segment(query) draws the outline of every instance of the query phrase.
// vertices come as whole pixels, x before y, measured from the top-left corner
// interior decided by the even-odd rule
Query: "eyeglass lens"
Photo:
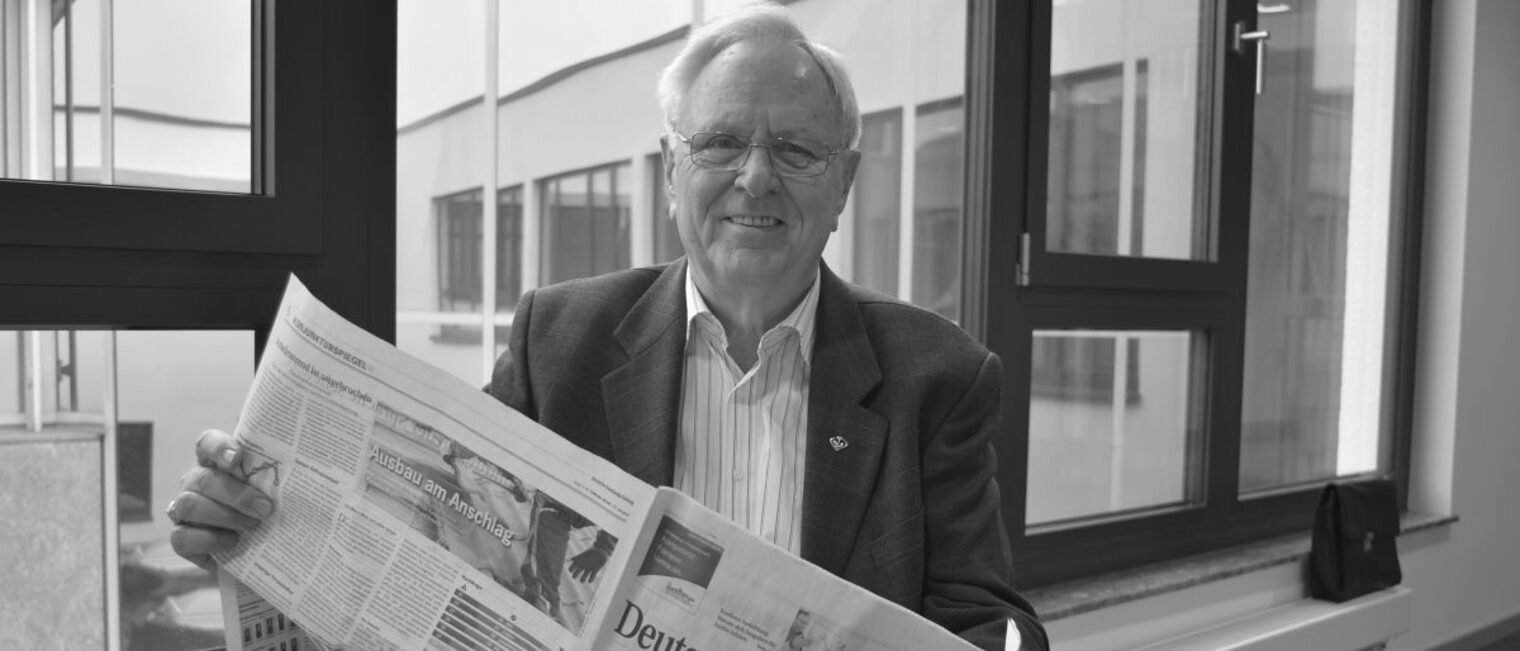
[[[755,143],[731,134],[715,133],[697,133],[688,138],[694,162],[702,166],[714,169],[734,170],[743,166],[751,149],[762,148],[768,151],[773,168],[782,174],[796,176],[811,176],[823,173],[827,166],[830,153],[826,146],[812,141],[777,138],[765,143]]]

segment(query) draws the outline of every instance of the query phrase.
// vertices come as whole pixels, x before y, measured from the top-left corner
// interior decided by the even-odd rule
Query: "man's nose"
[[[751,144],[744,163],[739,169],[735,181],[735,186],[743,190],[753,197],[758,197],[773,191],[779,186],[779,178],[775,171],[770,156],[770,150],[764,146]]]

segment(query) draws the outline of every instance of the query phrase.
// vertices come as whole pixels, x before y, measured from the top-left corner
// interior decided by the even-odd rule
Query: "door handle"
[[[1267,54],[1266,43],[1270,36],[1270,32],[1266,30],[1245,31],[1245,21],[1237,21],[1232,25],[1231,50],[1237,55],[1244,55],[1246,42],[1254,42],[1256,48],[1255,71],[1255,92],[1258,96],[1264,92],[1264,65]]]

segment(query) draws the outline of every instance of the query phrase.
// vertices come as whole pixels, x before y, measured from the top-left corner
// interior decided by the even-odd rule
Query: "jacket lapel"
[[[685,347],[684,259],[669,265],[632,308],[613,334],[628,357],[628,362],[601,379],[614,463],[652,486],[670,486],[673,481],[673,465]]]
[[[856,303],[848,287],[825,266],[822,271],[816,335],[811,368],[804,493],[802,516],[802,557],[836,574],[841,574],[858,537],[861,524],[875,484],[887,436],[887,421],[861,404],[882,379]]]

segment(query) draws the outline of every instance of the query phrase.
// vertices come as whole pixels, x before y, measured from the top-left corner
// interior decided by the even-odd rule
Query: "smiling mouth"
[[[750,215],[738,215],[727,218],[729,221],[737,225],[755,228],[768,228],[782,225],[782,221],[776,218],[768,216]]]

